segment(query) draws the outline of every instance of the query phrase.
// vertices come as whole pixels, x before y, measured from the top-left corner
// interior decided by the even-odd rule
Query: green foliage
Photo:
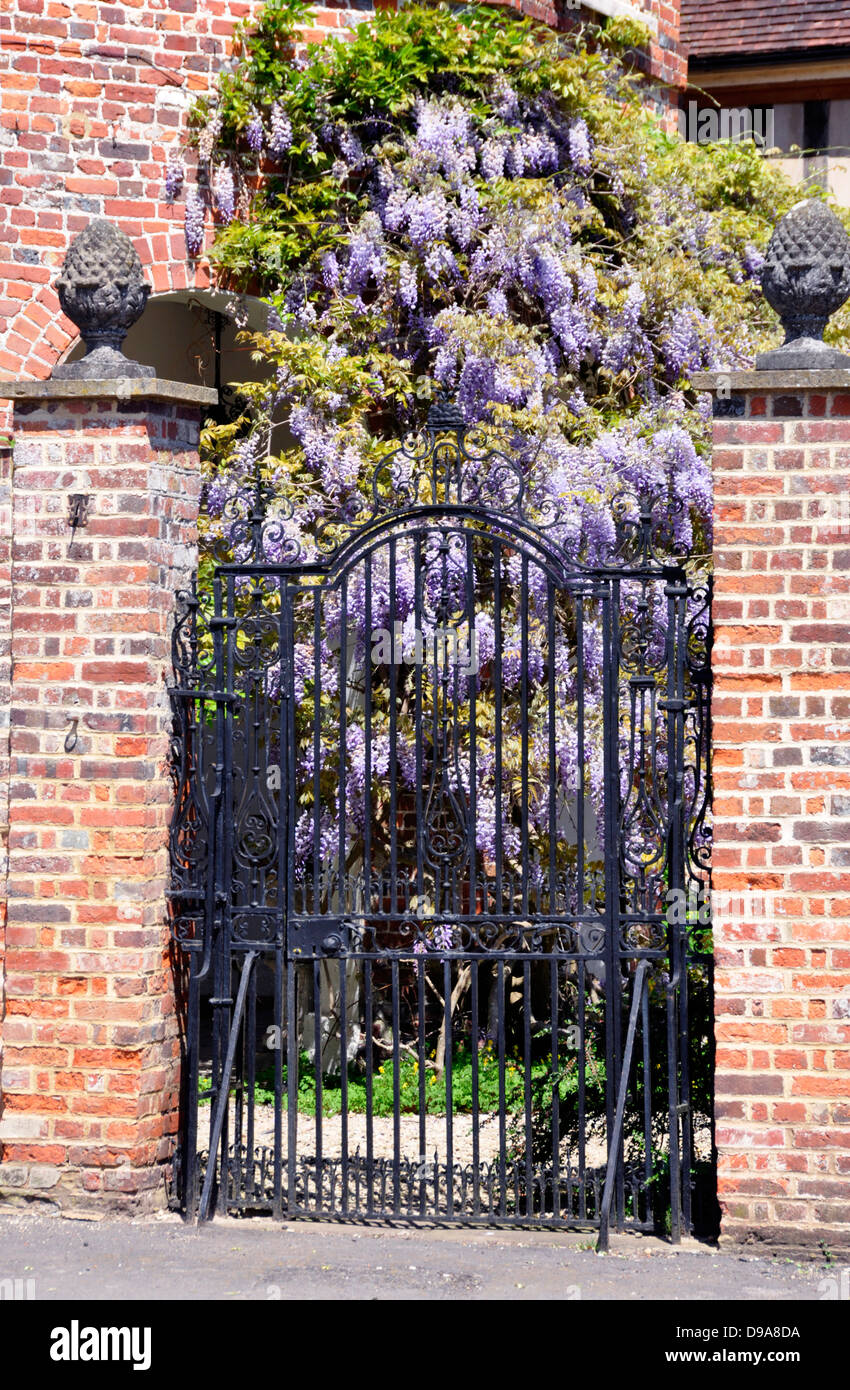
[[[474,1078],[472,1053],[467,1045],[459,1045],[454,1052],[451,1074],[452,1114],[473,1113]],[[478,1053],[478,1108],[483,1117],[500,1110],[499,1061],[492,1043],[488,1043]],[[420,1082],[418,1060],[408,1052],[400,1058],[398,1076],[400,1114],[419,1113]],[[524,1113],[526,1067],[519,1053],[506,1057],[505,1078],[505,1111],[509,1116]],[[395,1087],[393,1061],[377,1062],[372,1081],[372,1104],[375,1117],[393,1116]],[[447,1072],[438,1073],[432,1062],[425,1062],[425,1112],[434,1115],[445,1115],[447,1106]],[[562,1050],[556,1088],[563,1107],[574,1106],[578,1088],[577,1053]],[[316,1070],[306,1052],[299,1053],[298,1103],[300,1112],[314,1114],[316,1107]],[[351,1063],[348,1070],[348,1111],[358,1115],[367,1112],[367,1084],[362,1069]],[[342,1111],[341,1075],[330,1073],[322,1077],[322,1114],[333,1117]],[[545,1089],[551,1102],[554,1087],[550,1057],[532,1060],[529,1077],[533,1095]],[[255,1089],[256,1104],[274,1104],[274,1077],[271,1068],[259,1074]],[[588,1091],[593,1109],[604,1096],[604,1065],[598,1064],[590,1069]],[[285,1093],[287,1069],[284,1061],[283,1072]]]

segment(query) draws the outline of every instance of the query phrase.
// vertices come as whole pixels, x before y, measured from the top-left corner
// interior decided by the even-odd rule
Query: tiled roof
[[[681,0],[681,41],[691,58],[771,53],[792,50],[813,50],[823,47],[850,46],[850,3],[845,0],[785,0]]]

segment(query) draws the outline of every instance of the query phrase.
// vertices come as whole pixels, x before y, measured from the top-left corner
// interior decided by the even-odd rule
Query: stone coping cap
[[[130,399],[167,401],[201,405],[217,405],[219,397],[215,389],[195,384],[151,377],[135,378],[126,377],[104,380],[90,380],[69,378],[27,379],[0,381],[0,400],[27,400],[36,402],[66,399],[80,399],[99,400],[109,399],[126,400]]]
[[[821,370],[795,370],[783,371],[767,370],[699,372],[691,374],[689,382],[698,391],[714,391],[721,383],[733,390],[763,391],[768,390],[783,390],[791,393],[814,389],[831,389],[850,390],[850,368],[832,368]]]

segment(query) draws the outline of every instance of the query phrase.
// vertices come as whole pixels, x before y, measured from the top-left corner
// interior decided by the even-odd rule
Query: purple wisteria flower
[[[418,288],[416,272],[413,266],[407,261],[403,261],[399,269],[399,275],[397,295],[400,303],[409,310],[415,310],[418,300]]]
[[[340,269],[336,255],[332,252],[327,252],[322,257],[321,264],[323,284],[329,289],[335,289],[339,286],[340,280]]]
[[[245,129],[245,136],[247,144],[252,151],[258,153],[262,150],[264,142],[264,131],[261,116],[255,111],[254,111]]]
[[[568,135],[568,145],[570,162],[577,173],[585,176],[591,172],[592,150],[592,144],[589,130],[586,121],[581,117],[572,122]]]
[[[292,128],[288,115],[280,102],[274,102],[271,109],[270,124],[269,149],[276,158],[281,159],[290,152],[292,145]]]
[[[209,164],[213,151],[221,133],[222,125],[222,117],[218,111],[213,111],[206,122],[198,138],[198,151],[200,164]]]
[[[174,201],[181,191],[184,182],[185,172],[183,161],[178,155],[171,154],[166,169],[164,183],[165,197],[169,203]]]
[[[421,251],[428,247],[432,242],[445,236],[448,220],[448,207],[445,197],[439,189],[420,195],[413,195],[407,200],[404,216],[410,240],[414,247]]]
[[[433,940],[435,948],[440,951],[448,951],[454,948],[454,934],[451,926],[444,923],[435,927],[433,934]]]
[[[763,254],[759,249],[749,243],[745,249],[742,259],[742,266],[745,273],[748,277],[754,280],[758,280],[764,265],[765,258]]]
[[[213,182],[213,191],[217,213],[226,224],[233,220],[235,213],[235,189],[233,175],[229,166],[222,164],[216,171]]]
[[[381,223],[377,215],[370,212],[362,217],[357,229],[351,236],[349,246],[349,260],[345,275],[344,288],[348,294],[358,294],[372,282],[382,284],[386,273],[386,262]]]
[[[505,166],[508,149],[507,141],[499,139],[488,139],[483,144],[480,155],[481,174],[487,182],[491,182],[504,176]]]
[[[188,190],[186,198],[184,212],[184,231],[187,250],[190,256],[197,256],[203,248],[204,240],[204,226],[205,210],[203,201],[197,188],[193,187]]]

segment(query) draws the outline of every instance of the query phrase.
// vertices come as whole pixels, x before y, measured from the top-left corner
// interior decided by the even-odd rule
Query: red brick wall
[[[165,899],[172,794],[166,764],[171,722],[166,693],[175,591],[188,585],[196,564],[199,408],[170,401],[55,399],[16,405],[12,576],[13,602],[8,878],[0,1131],[0,1194],[26,1190],[65,1204],[98,1192],[103,1200],[147,1204],[163,1198],[163,1168],[176,1126],[179,1051]],[[72,537],[67,518],[68,495],[76,490],[91,495],[90,521]]]
[[[753,373],[732,377],[732,395],[720,408],[744,413],[715,418],[715,624],[713,717],[715,805],[713,872],[716,961],[716,1110],[722,1228],[725,1238],[810,1248],[850,1246],[850,372],[797,374],[811,383],[801,390],[789,374]]]

